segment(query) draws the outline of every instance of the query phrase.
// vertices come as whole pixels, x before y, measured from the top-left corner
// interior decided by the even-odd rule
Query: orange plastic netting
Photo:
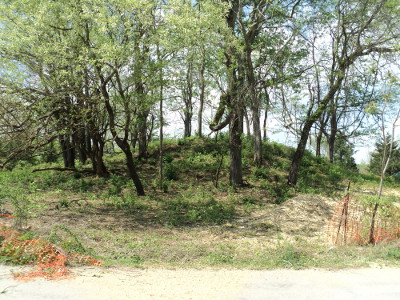
[[[89,256],[75,253],[70,254],[55,246],[41,238],[37,238],[29,239],[20,232],[4,225],[0,225],[0,241],[1,245],[0,250],[0,255],[9,257],[10,261],[21,264],[32,264],[36,267],[34,269],[26,272],[13,274],[16,279],[27,280],[37,277],[42,277],[50,279],[59,279],[66,278],[69,273],[69,270],[67,266],[68,263],[74,263],[88,265],[101,265],[102,262]]]
[[[370,240],[371,217],[372,215],[371,211],[359,204],[351,198],[350,194],[347,194],[337,205],[335,212],[329,223],[327,232],[328,242],[337,245],[355,244],[362,245],[368,244]],[[374,243],[389,242],[400,238],[400,222],[398,218],[388,217],[381,214],[378,214],[375,221],[372,239]],[[393,211],[399,215],[399,209],[394,206]]]

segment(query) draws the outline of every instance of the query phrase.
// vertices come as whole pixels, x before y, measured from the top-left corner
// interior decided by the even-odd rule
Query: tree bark
[[[192,118],[193,114],[190,112],[185,111],[184,114],[184,138],[190,137],[191,136],[192,128],[191,124],[192,122]]]
[[[337,133],[337,123],[336,112],[335,108],[332,108],[331,110],[330,125],[330,134],[328,140],[328,158],[331,163],[335,162],[334,161],[334,152],[335,144]]]
[[[316,137],[316,155],[317,157],[321,157],[321,142],[322,144],[323,131],[321,127],[318,131],[318,133]]]
[[[147,149],[148,142],[147,137],[148,139],[147,130],[147,118],[150,112],[147,108],[146,110],[142,109],[138,114],[138,143],[139,149],[138,158],[140,159],[147,158],[148,154]]]
[[[300,140],[297,147],[296,151],[292,159],[291,167],[289,172],[288,179],[288,185],[290,186],[294,186],[297,184],[298,178],[298,173],[299,169],[306,147],[309,135],[310,130],[315,121],[309,119],[305,124],[301,133]]]
[[[246,134],[247,136],[251,136],[250,123],[250,122],[247,110],[245,110],[244,113],[244,117],[246,125]]]
[[[79,158],[82,164],[86,164],[85,163],[87,159],[86,143],[85,128],[83,127],[78,130],[78,131],[75,138],[76,144],[78,150],[79,156]]]
[[[197,135],[201,138],[203,134],[202,130],[203,122],[203,114],[205,98],[205,81],[204,77],[205,69],[205,64],[204,60],[199,73],[200,80],[199,87],[200,91],[199,100],[198,121],[198,128]]]
[[[230,155],[230,183],[233,187],[243,185],[242,162],[242,140],[241,136],[243,132],[243,115],[235,113],[231,118],[229,131],[230,133],[229,139]]]
[[[186,76],[185,85],[183,89],[183,98],[185,106],[184,113],[183,111],[184,131],[184,137],[186,138],[191,136],[192,130],[193,105],[193,70],[193,63],[189,61],[188,66],[186,73]]]
[[[263,125],[263,140],[266,141],[267,139],[267,126],[268,114],[270,103],[270,98],[267,90],[265,87],[266,104],[264,116]]]
[[[246,34],[245,44],[246,44],[244,56],[244,59],[246,67],[247,80],[249,92],[250,100],[250,104],[252,116],[253,130],[253,161],[257,166],[261,166],[262,162],[262,142],[261,133],[260,116],[260,112],[261,100],[257,92],[256,87],[256,81],[252,58],[252,48],[251,46],[254,41],[256,31],[248,36]]]
[[[93,139],[93,144],[91,153],[89,153],[90,161],[91,159],[93,169],[96,175],[100,177],[107,177],[109,173],[104,163],[103,157],[104,153],[104,147],[105,143],[102,139],[94,138]]]
[[[125,141],[124,143],[123,139],[121,144],[121,148],[125,154],[127,160],[126,162],[129,174],[135,186],[137,191],[137,195],[141,196],[145,196],[145,194],[143,186],[139,177],[136,171],[136,168],[134,162],[132,153],[130,149],[129,148],[129,144]]]
[[[138,133],[136,129],[130,133],[131,137],[131,147],[134,149],[136,149],[136,147],[138,139]]]
[[[71,137],[68,135],[60,135],[59,137],[59,141],[61,146],[62,154],[65,168],[75,168],[75,150],[73,146],[71,141]]]
[[[254,162],[257,166],[261,166],[262,162],[262,140],[261,136],[260,119],[260,113],[259,108],[253,106],[252,109],[253,129],[253,148],[254,146],[253,154],[253,158]]]

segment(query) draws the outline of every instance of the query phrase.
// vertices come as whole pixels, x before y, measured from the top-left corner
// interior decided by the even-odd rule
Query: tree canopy
[[[105,149],[116,146],[125,154],[128,173],[140,195],[146,194],[133,158],[136,150],[139,159],[146,159],[148,143],[153,139],[159,139],[162,147],[164,117],[177,113],[181,116],[184,136],[189,137],[195,132],[200,136],[204,135],[203,121],[207,122],[211,132],[218,132],[229,126],[230,182],[234,187],[243,184],[242,144],[244,121],[252,137],[255,164],[263,166],[262,130],[267,135],[267,117],[281,124],[281,132],[293,133],[297,143],[288,177],[288,185],[296,185],[301,161],[310,139],[316,138],[316,155],[321,155],[321,144],[325,140],[330,161],[346,159],[346,164],[352,164],[348,139],[365,133],[368,126],[367,114],[373,110],[383,80],[376,72],[382,67],[397,73],[395,65],[398,57],[400,29],[397,23],[400,6],[398,0],[306,1],[275,1],[201,0],[197,1],[117,0],[60,1],[4,0],[0,4],[0,166],[5,166],[29,153],[54,151],[56,144],[67,168],[75,168],[75,160],[90,160],[94,174],[108,177],[109,171],[103,160]],[[155,128],[160,128],[160,135],[156,134]],[[193,125],[197,115],[197,128]]]

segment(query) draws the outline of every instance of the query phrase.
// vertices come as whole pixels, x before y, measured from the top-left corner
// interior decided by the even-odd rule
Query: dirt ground
[[[47,281],[43,279],[26,282],[20,282],[12,279],[10,272],[19,270],[19,268],[0,265],[0,299],[24,300],[28,299],[33,300],[111,300],[115,299],[166,300],[178,299],[187,300],[232,300],[291,299],[295,300],[304,299],[310,300],[331,299],[358,299],[366,300],[371,299],[389,300],[400,299],[400,269],[356,269],[335,271],[323,270],[285,270],[263,271],[239,270],[214,270],[210,269],[202,270],[187,269],[171,270],[161,269],[97,268],[75,268],[71,278],[59,281]]]
[[[254,218],[250,221],[250,225],[254,228],[262,231],[265,227],[272,226],[287,237],[300,235],[307,238],[319,237],[323,238],[327,231],[327,225],[333,214],[338,203],[338,199],[314,195],[301,195],[288,200],[271,211],[266,214]]]

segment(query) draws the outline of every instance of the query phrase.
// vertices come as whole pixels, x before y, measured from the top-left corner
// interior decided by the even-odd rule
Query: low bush
[[[176,200],[172,200],[165,203],[162,208],[163,210],[160,216],[165,223],[176,226],[184,225],[207,224],[221,224],[233,218],[235,214],[234,205],[217,202],[212,196],[203,194],[203,198],[200,198],[193,195],[188,199],[184,195],[180,195]]]

